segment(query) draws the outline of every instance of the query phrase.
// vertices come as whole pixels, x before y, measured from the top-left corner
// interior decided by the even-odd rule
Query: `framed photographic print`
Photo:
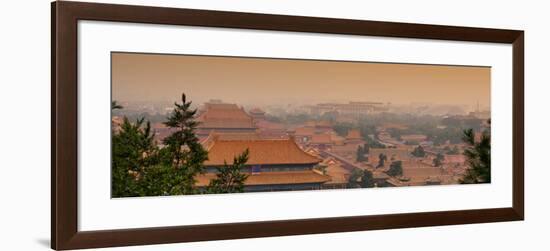
[[[524,31],[230,12],[57,1],[52,4],[52,249],[71,249],[369,230],[522,220],[524,216],[524,100]]]

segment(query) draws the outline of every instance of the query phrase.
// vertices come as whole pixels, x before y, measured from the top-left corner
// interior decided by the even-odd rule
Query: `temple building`
[[[389,104],[385,104],[381,102],[350,102],[348,103],[323,103],[310,107],[311,114],[316,114],[321,115],[323,114],[336,112],[338,114],[356,116],[362,116],[370,114],[385,112],[389,110]]]
[[[352,129],[350,130],[349,130],[346,136],[345,141],[346,144],[359,145],[364,144],[365,142],[362,137],[359,129]]]
[[[249,111],[250,116],[254,118],[257,122],[257,120],[261,120],[265,119],[265,112],[262,110],[258,108],[254,108]]]
[[[323,188],[328,189],[342,189],[348,187],[348,182],[351,172],[347,169],[343,167],[339,161],[331,157],[327,157],[329,158],[325,158],[321,164],[325,171],[328,176],[332,177],[330,181],[323,184]]]
[[[203,143],[208,152],[209,159],[205,162],[206,172],[197,177],[197,187],[204,187],[208,185],[211,179],[216,179],[217,167],[223,167],[225,163],[232,164],[234,157],[240,155],[247,149],[249,150],[249,158],[245,166],[241,171],[249,175],[245,182],[245,192],[277,191],[308,190],[314,190],[321,189],[323,184],[331,180],[331,177],[324,174],[314,169],[322,160],[305,152],[295,143],[293,138],[281,139],[225,140],[218,137],[214,136]]]
[[[235,104],[219,103],[206,103],[196,120],[200,123],[197,128],[197,135],[200,137],[207,137],[211,132],[226,133],[252,133],[256,131],[252,116],[248,115],[244,110]]]
[[[265,120],[255,120],[255,125],[258,129],[258,133],[262,138],[267,139],[277,139],[288,138],[288,135],[287,130],[285,125],[281,123],[273,122]]]

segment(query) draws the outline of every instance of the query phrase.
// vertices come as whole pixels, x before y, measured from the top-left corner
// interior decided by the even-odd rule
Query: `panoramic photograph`
[[[336,189],[361,189],[416,186],[481,184],[491,182],[491,67],[293,59],[111,52],[111,198],[260,192],[301,191]]]

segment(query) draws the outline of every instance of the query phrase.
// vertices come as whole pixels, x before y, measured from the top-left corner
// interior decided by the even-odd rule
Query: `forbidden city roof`
[[[200,123],[198,128],[255,128],[253,122],[253,118],[235,104],[227,104],[205,104],[205,111],[199,115],[197,119]]]
[[[296,127],[294,134],[297,136],[310,136],[314,135],[316,131],[315,128],[311,127],[298,127],[297,129]]]
[[[232,163],[235,156],[239,155],[247,149],[249,149],[249,158],[246,165],[271,164],[316,164],[321,160],[301,150],[296,144],[293,139],[272,139],[250,140],[225,140],[215,139],[207,146],[209,160],[204,163],[211,166],[224,165],[224,159],[228,164]]]
[[[212,131],[209,135],[204,141],[204,142],[207,148],[212,142],[208,142],[215,140],[213,139],[220,140],[257,140],[261,139],[259,134],[256,132],[218,132]]]
[[[311,170],[306,171],[301,171],[279,172],[266,172],[255,174],[250,174],[245,181],[245,186],[258,185],[270,185],[293,184],[323,183],[326,182],[331,181],[331,177]],[[216,178],[216,173],[207,173],[196,176],[196,185],[200,187],[206,186],[209,184],[210,180]]]
[[[254,114],[264,114],[266,113],[262,110],[258,108],[254,108],[250,110],[249,113]]]
[[[330,134],[314,134],[311,138],[311,143],[314,144],[331,144],[332,142],[331,140],[332,138]]]
[[[426,135],[418,134],[409,134],[407,135],[401,135],[401,140],[406,141],[424,141],[428,138],[427,137]]]
[[[351,129],[353,130],[349,130],[347,134],[346,139],[351,140],[355,140],[362,139],[361,135],[359,130],[355,129]]]

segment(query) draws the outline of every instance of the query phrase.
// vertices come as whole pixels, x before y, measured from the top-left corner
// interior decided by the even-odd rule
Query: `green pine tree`
[[[249,152],[248,148],[240,155],[234,157],[233,164],[229,166],[225,161],[223,167],[218,167],[217,170],[218,172],[215,179],[211,180],[206,190],[207,193],[239,193],[244,192],[244,183],[248,177],[248,175],[240,171],[245,167],[245,165],[248,160]]]
[[[371,171],[367,170],[363,170],[363,175],[361,181],[361,187],[364,188],[370,188],[374,187],[374,183],[373,174]]]
[[[389,169],[386,173],[391,176],[402,176],[403,174],[402,161],[395,161],[390,164],[390,168]]]
[[[441,166],[444,159],[444,155],[440,153],[438,153],[436,157],[436,158],[433,159],[433,164],[436,168],[437,167]]]
[[[361,180],[363,175],[363,171],[362,170],[358,168],[354,168],[351,173],[348,179],[348,187],[351,188],[360,188],[361,186]]]
[[[167,126],[175,130],[170,136],[166,137],[163,141],[166,147],[162,149],[161,153],[164,165],[170,166],[176,171],[172,172],[158,172],[161,174],[165,173],[171,175],[162,175],[163,179],[170,182],[167,193],[172,194],[191,194],[196,192],[195,187],[195,176],[203,172],[204,167],[203,163],[208,159],[208,153],[200,143],[198,138],[195,134],[195,130],[199,123],[193,119],[198,110],[190,108],[192,102],[186,102],[186,96],[182,93],[182,104],[174,103],[175,107],[164,123]]]
[[[463,141],[469,146],[464,150],[464,154],[467,158],[466,162],[469,167],[460,182],[464,184],[485,183],[491,183],[491,154],[490,135],[488,131],[484,131],[479,142],[475,142],[475,137],[473,129],[468,129],[463,132]]]
[[[384,167],[385,163],[386,159],[387,161],[387,156],[385,154],[381,153],[379,155],[379,161],[377,166],[375,167],[377,168]]]
[[[422,146],[421,147],[420,145],[415,148],[414,148],[413,152],[411,152],[412,155],[416,157],[424,157],[426,154]]]
[[[111,104],[111,109],[114,110],[119,109],[123,109],[123,106],[120,105],[116,102],[118,101],[112,101]]]
[[[374,183],[373,174],[372,172],[368,170],[363,170],[358,168],[354,168],[356,169],[353,169],[348,180],[348,187],[351,188],[370,188],[374,187]]]
[[[113,134],[112,141],[112,197],[122,197],[137,196],[141,194],[139,181],[145,168],[158,163],[157,153],[158,149],[153,140],[153,136],[149,121],[143,126],[144,118],[139,119],[134,123],[129,122],[128,118],[124,117],[124,121],[120,128],[119,133]]]

